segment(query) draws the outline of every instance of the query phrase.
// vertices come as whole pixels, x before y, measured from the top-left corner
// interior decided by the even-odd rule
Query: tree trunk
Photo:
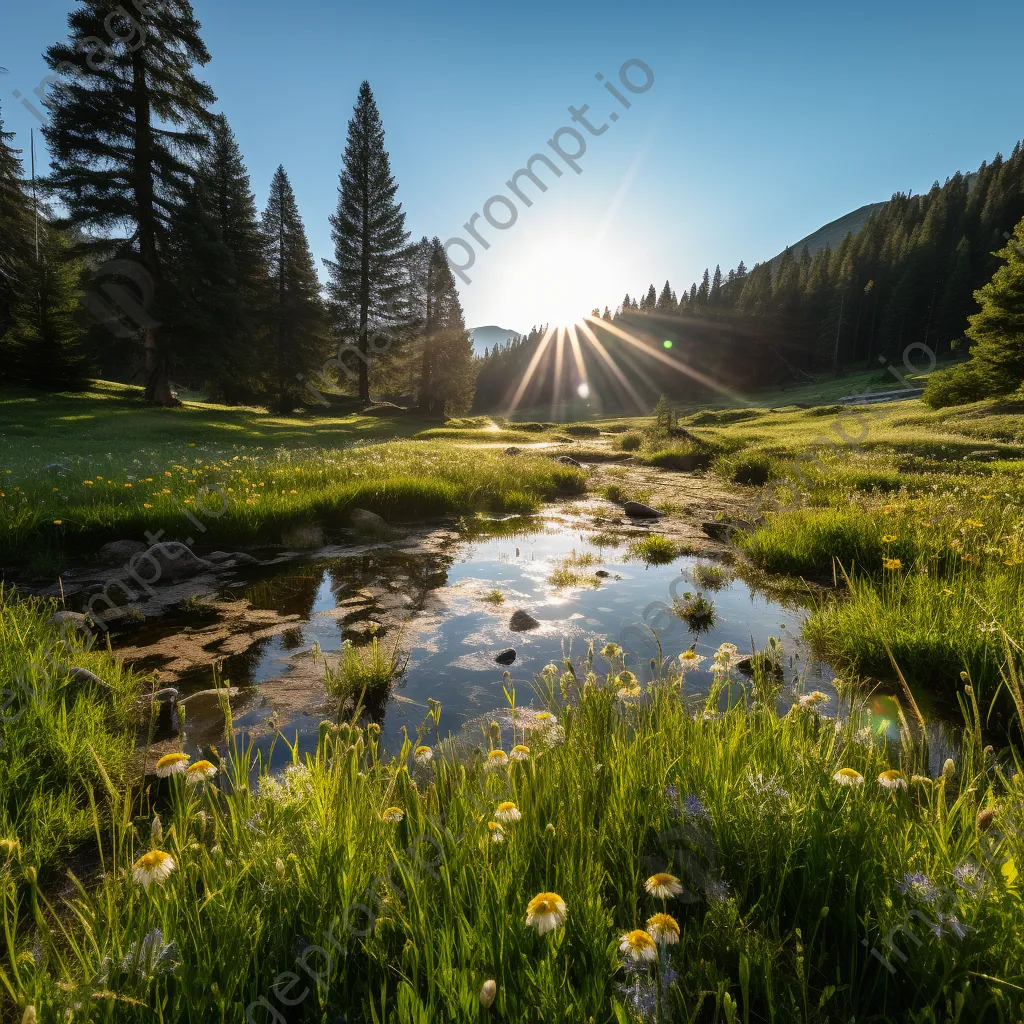
[[[360,322],[358,344],[360,354],[359,379],[359,399],[368,403],[370,398],[369,381],[369,361],[368,320],[370,300],[370,239],[369,218],[370,214],[369,191],[369,184],[365,177],[368,172],[364,169],[361,234],[360,301]]]

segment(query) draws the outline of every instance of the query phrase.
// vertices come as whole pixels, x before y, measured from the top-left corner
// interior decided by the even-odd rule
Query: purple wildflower
[[[933,903],[939,898],[939,893],[928,877],[920,872],[913,872],[905,875],[903,881],[898,884],[901,893],[929,904]]]

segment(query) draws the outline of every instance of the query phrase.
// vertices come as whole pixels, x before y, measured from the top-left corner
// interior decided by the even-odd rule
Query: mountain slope
[[[493,325],[471,328],[469,332],[473,339],[474,354],[481,357],[486,349],[492,350],[497,345],[502,345],[511,338],[519,336],[520,332],[510,329],[503,328]]]
[[[794,255],[799,256],[806,244],[812,256],[818,250],[828,247],[835,249],[847,234],[859,232],[871,214],[885,206],[885,201],[866,205],[820,228],[791,246]],[[770,261],[774,268],[782,256],[782,252]]]

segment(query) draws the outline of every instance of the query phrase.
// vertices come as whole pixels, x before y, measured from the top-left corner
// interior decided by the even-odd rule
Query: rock
[[[246,553],[240,552],[236,552],[232,554],[231,559],[236,565],[252,565],[259,564],[259,560],[255,557]]]
[[[220,564],[227,561],[236,559],[237,556],[227,552],[221,551],[216,551],[205,555],[206,560],[216,565]]]
[[[177,736],[180,730],[180,723],[177,708],[179,691],[172,687],[165,687],[144,698],[140,702],[146,726],[152,724],[154,740]]]
[[[529,631],[540,627],[540,622],[530,614],[524,610],[519,609],[512,614],[509,624],[509,628],[513,631]]]
[[[132,540],[121,540],[105,544],[99,549],[98,558],[105,563],[125,565],[131,561],[134,557],[147,551],[147,544]]]
[[[212,563],[195,555],[187,545],[179,542],[156,543],[143,554],[136,555],[131,561],[131,568],[134,570],[145,561],[151,565],[155,562],[159,569],[155,579],[143,576],[146,582],[150,583],[181,578],[198,574],[215,567]]]
[[[514,663],[518,654],[515,649],[511,648],[500,652],[495,656],[494,660],[497,664],[506,665],[510,665]]]
[[[748,676],[753,676],[753,663],[751,654],[740,657],[733,662],[733,666],[739,671]]]
[[[723,522],[705,522],[701,524],[701,528],[708,537],[714,540],[726,542],[730,540],[736,527],[729,523]]]
[[[636,518],[660,518],[664,514],[642,503],[631,501],[626,501],[623,507],[624,511],[628,516]]]
[[[323,546],[324,542],[323,527],[316,523],[299,523],[286,526],[282,531],[282,543],[287,547],[295,549],[311,549]]]
[[[387,532],[388,528],[387,523],[378,515],[367,510],[357,508],[352,510],[349,518],[350,524],[357,532],[369,534],[382,534]]]
[[[595,572],[595,576],[599,578],[608,578],[612,575],[608,570],[600,569]]]
[[[89,618],[84,614],[65,610],[57,612],[50,617],[48,621],[52,625],[58,626],[63,633],[75,629],[87,632],[89,628]]]
[[[566,455],[558,456],[557,461],[562,464],[570,466],[579,469],[584,469],[583,465],[572,457]]]
[[[515,446],[511,446],[503,450],[505,455],[513,456],[521,454],[521,449]]]

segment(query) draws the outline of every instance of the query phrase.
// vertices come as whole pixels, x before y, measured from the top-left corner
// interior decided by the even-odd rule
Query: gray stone
[[[109,684],[94,673],[87,669],[79,667],[70,667],[68,670],[69,676],[79,682],[97,685],[104,687],[109,688]]]
[[[366,534],[379,535],[386,533],[388,529],[387,523],[378,515],[367,510],[357,508],[352,510],[349,519],[350,524],[357,532]]]
[[[259,560],[255,557],[246,553],[240,552],[236,552],[231,556],[231,560],[237,565],[252,565],[259,564]]]
[[[216,565],[227,561],[236,559],[238,557],[228,552],[220,551],[216,551],[205,555],[206,560]]]
[[[148,546],[142,542],[131,540],[120,540],[105,544],[99,549],[98,558],[105,563],[125,565],[131,561],[133,557],[146,551]]]
[[[155,580],[140,573],[143,579],[148,583],[181,578],[199,574],[214,568],[212,563],[195,555],[187,545],[179,542],[156,543],[143,554],[136,555],[131,561],[131,569],[144,566],[147,562],[151,567],[154,561],[159,568],[159,573]]]
[[[318,523],[299,523],[286,526],[282,531],[282,543],[287,547],[295,549],[310,549],[323,546],[324,542],[323,527]]]
[[[624,512],[629,516],[635,518],[660,518],[664,514],[642,503],[631,501],[626,501],[623,507]]]
[[[510,665],[514,663],[518,654],[515,649],[510,648],[500,652],[494,658],[495,662],[502,665]]]
[[[540,627],[540,622],[529,613],[521,609],[515,611],[510,618],[509,627],[512,631],[529,631]]]
[[[89,618],[84,614],[66,610],[62,610],[53,614],[48,620],[50,624],[60,627],[63,632],[68,630],[77,629],[84,631],[88,631]]]
[[[521,454],[521,449],[515,446],[511,446],[503,450],[505,455],[513,456]]]
[[[608,578],[612,575],[608,570],[600,569],[595,572],[595,576],[599,578]]]
[[[565,455],[557,457],[557,461],[562,464],[567,465],[579,469],[584,469],[583,465],[572,457]]]

